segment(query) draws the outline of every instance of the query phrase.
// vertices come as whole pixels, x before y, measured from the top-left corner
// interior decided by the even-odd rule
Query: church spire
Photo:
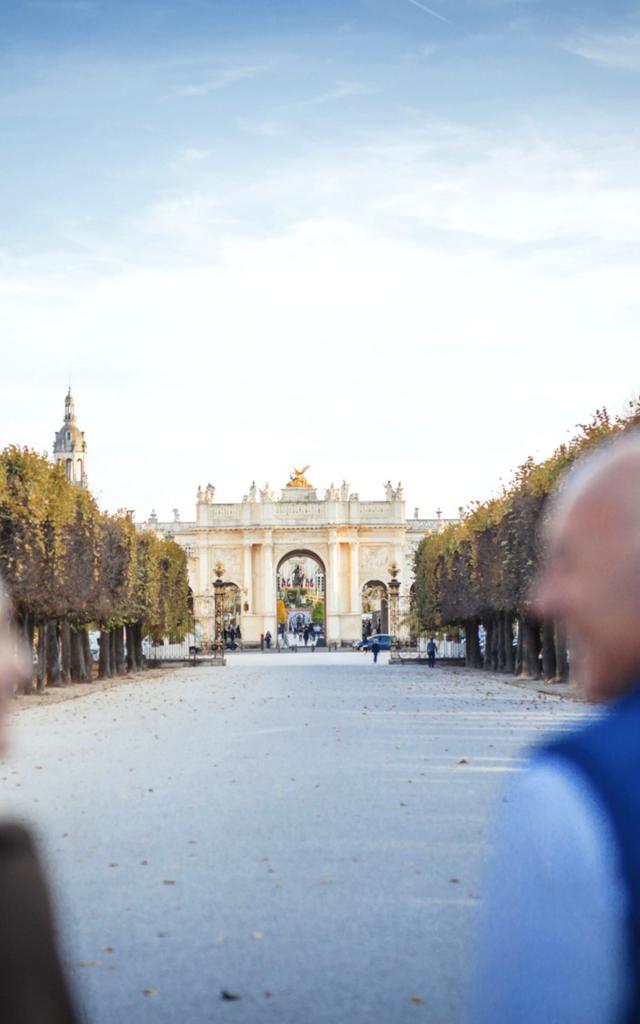
[[[75,403],[72,395],[71,388],[70,385],[65,400],[65,418],[64,416],[65,423],[73,423],[76,421],[75,408]]]

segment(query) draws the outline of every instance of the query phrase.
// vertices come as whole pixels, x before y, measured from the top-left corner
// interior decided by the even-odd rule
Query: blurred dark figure
[[[539,615],[559,623],[570,637],[571,671],[586,697],[605,703],[607,708],[585,727],[563,734],[533,752],[526,771],[520,774],[505,803],[481,924],[470,1017],[472,1024],[619,1024],[640,1021],[640,434],[609,444],[577,465],[554,500],[547,529],[548,558],[535,587],[532,604]]]
[[[434,668],[437,651],[437,645],[435,641],[434,637],[431,637],[427,645],[427,655],[428,663],[429,667]]]
[[[380,645],[378,641],[374,640],[371,647],[373,658],[374,663],[377,663],[378,657],[380,650]]]
[[[74,1024],[77,1020],[56,947],[54,920],[41,865],[32,840],[27,831],[17,824],[0,824],[0,1021],[4,1024]],[[9,625],[8,604],[4,596],[0,594],[0,723],[3,727],[1,753],[5,754],[4,725],[9,701],[25,674],[32,672],[31,660]]]

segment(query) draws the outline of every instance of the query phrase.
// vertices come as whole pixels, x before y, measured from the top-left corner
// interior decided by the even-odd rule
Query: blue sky
[[[279,487],[293,464],[310,464],[318,486],[346,477],[363,496],[375,496],[390,476],[404,480],[409,505],[430,516],[439,503],[452,516],[461,504],[486,496],[530,453],[544,455],[598,405],[620,408],[637,390],[638,307],[640,10],[630,3],[384,0],[221,2],[210,0],[5,0],[0,9],[0,224],[0,317],[5,354],[0,440],[49,447],[70,376],[90,446],[90,479],[105,506],[189,513],[197,483],[213,480],[222,498],[239,499],[253,478]]]

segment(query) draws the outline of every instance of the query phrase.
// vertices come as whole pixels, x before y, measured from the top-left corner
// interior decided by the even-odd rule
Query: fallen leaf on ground
[[[146,996],[152,996],[157,995],[157,990],[156,990],[152,988],[144,988],[142,993]]]
[[[412,1004],[419,1005],[424,1003],[424,999],[422,997],[414,996],[415,997],[411,997],[410,1001]]]
[[[223,989],[221,992],[221,999],[224,1001],[233,1001],[237,1000],[241,998],[238,994],[234,994],[228,991]]]

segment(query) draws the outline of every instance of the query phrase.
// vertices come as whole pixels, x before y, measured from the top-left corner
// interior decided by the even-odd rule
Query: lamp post
[[[394,561],[389,567],[389,571],[391,578],[388,585],[389,595],[389,609],[392,655],[397,657],[399,622],[399,595],[400,583],[397,577],[399,569]]]
[[[222,563],[218,562],[215,566],[216,579],[213,584],[214,592],[214,616],[215,638],[215,647],[216,657],[221,665],[225,665],[224,652],[223,629],[223,603],[225,587],[222,577],[224,570]]]

